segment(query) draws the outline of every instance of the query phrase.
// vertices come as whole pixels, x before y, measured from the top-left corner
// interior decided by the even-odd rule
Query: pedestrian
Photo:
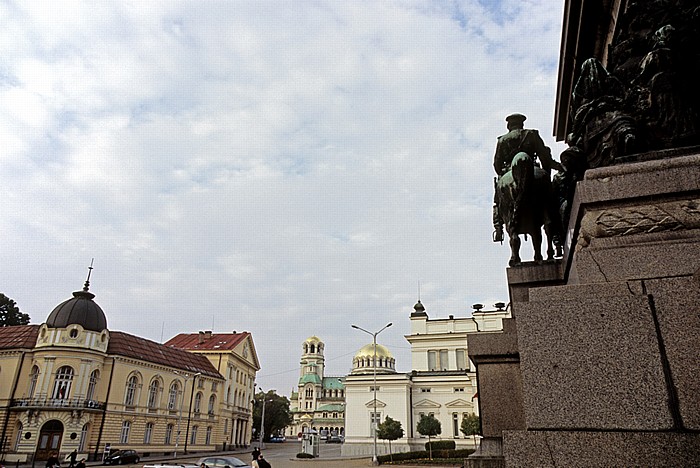
[[[252,456],[253,460],[257,460],[261,453],[259,447],[256,446],[253,451],[252,454]]]
[[[69,455],[69,468],[74,468],[76,464],[77,454],[77,450],[74,449]]]
[[[267,462],[267,461],[262,454],[260,454],[257,461],[258,467],[259,468],[272,468],[269,462]]]
[[[46,468],[60,468],[60,465],[57,454],[56,452],[52,452],[46,462]]]
[[[79,462],[77,463],[75,468],[86,468],[86,464],[85,463],[86,459],[85,458],[81,458]]]

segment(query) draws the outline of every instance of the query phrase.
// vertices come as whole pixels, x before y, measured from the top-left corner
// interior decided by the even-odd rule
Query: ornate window
[[[32,367],[29,378],[29,383],[28,394],[29,398],[33,398],[37,383],[40,371],[37,365]]]
[[[160,386],[158,380],[154,380],[149,384],[148,401],[148,406],[149,410],[155,410],[158,406],[158,398],[160,391]]]
[[[86,395],[86,400],[93,401],[95,397],[96,386],[99,379],[99,370],[94,370],[90,375],[89,380],[88,387]]]
[[[213,415],[214,413],[215,402],[216,400],[215,395],[212,394],[209,399],[208,406],[208,414]]]
[[[125,405],[131,407],[135,406],[136,397],[136,393],[139,383],[137,375],[132,375],[127,382],[125,396]]]
[[[201,409],[202,397],[203,396],[201,392],[197,392],[194,402],[194,413],[196,414],[200,413]]]
[[[69,366],[60,367],[56,373],[52,395],[51,397],[54,399],[65,399],[69,397],[70,389],[72,383],[73,377],[73,369]]]
[[[177,409],[178,396],[179,390],[179,384],[177,381],[173,381],[170,387],[168,397],[168,410],[173,411]]]

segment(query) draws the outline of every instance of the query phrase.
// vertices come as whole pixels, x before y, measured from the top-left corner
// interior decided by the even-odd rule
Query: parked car
[[[343,443],[344,439],[343,436],[335,434],[336,435],[333,434],[329,435],[327,441],[326,439],[326,443]]]
[[[147,464],[142,466],[144,467],[141,468],[199,468],[199,465],[189,464],[180,464],[172,463],[174,464],[166,463],[156,463],[152,464]]]
[[[134,450],[118,450],[105,457],[103,463],[104,465],[121,464],[131,464],[140,462],[140,457],[138,453]]]
[[[203,463],[209,468],[251,468],[250,465],[235,457],[225,456],[213,456],[201,458],[197,461],[197,465],[201,465]]]
[[[272,443],[281,443],[286,441],[286,437],[283,435],[273,435],[275,436],[271,436],[270,441]]]

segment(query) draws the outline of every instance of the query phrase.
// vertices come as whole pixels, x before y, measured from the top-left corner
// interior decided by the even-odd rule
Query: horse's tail
[[[513,179],[515,183],[514,200],[514,207],[513,211],[514,215],[514,219],[520,219],[519,212],[525,197],[526,191],[534,179],[534,164],[532,159],[526,152],[519,152],[514,157],[511,166],[511,171]]]

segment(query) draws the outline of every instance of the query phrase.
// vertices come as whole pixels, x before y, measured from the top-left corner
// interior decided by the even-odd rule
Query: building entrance
[[[58,455],[59,450],[64,429],[63,424],[57,420],[50,420],[42,426],[39,436],[35,460],[47,460],[53,451]]]

